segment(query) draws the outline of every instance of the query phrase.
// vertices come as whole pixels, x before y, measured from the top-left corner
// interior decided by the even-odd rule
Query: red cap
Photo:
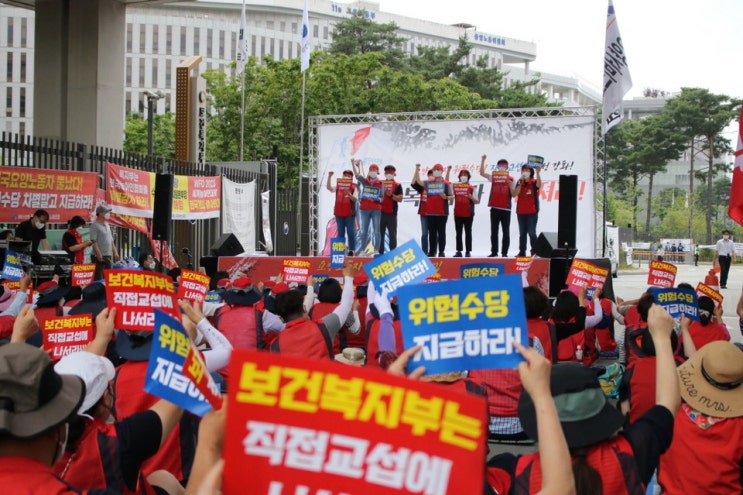
[[[436,164],[431,168],[434,170],[444,170],[444,168],[442,164]]]
[[[216,286],[216,287],[221,288],[229,288],[231,284],[229,278],[222,278],[217,281]]]
[[[38,286],[37,291],[40,293],[50,292],[50,291],[58,288],[59,286],[58,282],[53,280],[52,280],[45,282]]]
[[[272,291],[274,294],[278,294],[291,289],[290,288],[287,284],[282,282],[283,283],[278,283],[273,286]]]
[[[531,167],[527,166],[529,165],[526,165],[526,164],[521,167],[521,171],[528,170],[526,171],[531,170]]]
[[[232,284],[231,289],[237,291],[246,291],[252,288],[252,281],[249,277],[243,276],[239,276]]]
[[[264,282],[264,287],[273,288],[276,284],[277,283],[273,280],[268,280]]]
[[[377,164],[371,164],[369,167],[369,171],[370,171],[374,170],[379,171],[379,168]]]
[[[362,285],[368,282],[368,277],[365,271],[361,270],[361,271],[357,272],[353,279],[353,285],[355,286]]]

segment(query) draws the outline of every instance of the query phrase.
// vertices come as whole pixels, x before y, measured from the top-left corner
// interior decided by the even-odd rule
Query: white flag
[[[611,128],[623,119],[623,98],[632,86],[631,76],[628,68],[626,56],[620,34],[612,0],[609,0],[607,21],[604,63],[604,76],[602,126],[602,134],[605,135]]]
[[[248,52],[247,39],[246,12],[245,5],[245,0],[243,0],[240,28],[238,37],[236,54],[237,70],[238,75],[242,72],[247,61]]]
[[[304,6],[302,24],[301,53],[301,72],[303,72],[309,68],[310,62],[310,52],[311,50],[310,41],[308,13],[308,0],[304,0]]]

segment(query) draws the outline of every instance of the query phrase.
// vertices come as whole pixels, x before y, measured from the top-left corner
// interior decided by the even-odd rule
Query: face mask
[[[351,180],[354,178],[351,176],[344,175],[343,178],[344,179]]]
[[[506,166],[499,166],[498,168],[497,166],[497,171],[502,172],[506,172],[508,171],[508,167]]]
[[[385,176],[386,180],[393,180],[394,176],[393,174],[386,174]]]
[[[437,170],[433,172],[433,176],[436,178],[438,178],[442,177],[442,171],[438,170]]]
[[[528,172],[522,172],[521,177],[526,180],[528,180],[530,177],[530,173]]]
[[[82,232],[83,227],[81,225],[79,228],[78,226],[75,230],[78,232]]]
[[[723,239],[727,240],[729,239],[729,235],[725,234],[727,235],[723,235]]]
[[[110,213],[106,213],[104,216],[104,217],[106,220],[110,219]]]
[[[467,176],[463,176],[459,178],[459,179],[461,183],[468,183],[469,178]]]
[[[40,221],[36,223],[36,228],[40,230],[44,228],[46,224]]]
[[[65,430],[64,441],[57,441],[57,452],[55,452],[55,457],[53,463],[54,465],[61,460],[64,455],[66,448],[67,443],[69,436],[69,425],[67,422],[65,425]]]
[[[152,270],[153,270],[156,268],[156,264],[153,260],[153,262],[148,263],[145,265],[147,269]]]
[[[369,174],[368,174],[371,179],[376,179],[378,174],[376,173],[378,172],[370,171]]]

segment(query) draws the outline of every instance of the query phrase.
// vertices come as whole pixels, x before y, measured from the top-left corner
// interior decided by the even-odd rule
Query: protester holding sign
[[[433,173],[433,180],[428,180],[424,183],[418,179],[418,183],[426,188],[427,199],[426,208],[426,212],[429,235],[428,242],[429,246],[428,256],[433,257],[437,255],[437,249],[439,257],[445,257],[446,240],[446,224],[449,212],[449,200],[454,198],[450,183],[443,178],[444,168],[442,164],[436,164],[432,167]]]
[[[429,250],[428,243],[428,224],[426,212],[427,196],[426,188],[422,185],[423,183],[419,180],[420,168],[420,164],[416,164],[414,175],[411,181],[411,187],[420,194],[418,209],[418,214],[420,218],[421,230],[421,240],[420,244],[422,249],[427,254]],[[427,181],[433,180],[433,171],[429,169],[427,173]]]
[[[336,223],[338,237],[345,237],[348,247],[348,255],[353,256],[356,249],[356,224],[355,205],[358,200],[358,194],[356,186],[353,183],[354,174],[352,170],[344,170],[342,179],[338,179],[335,187],[331,183],[334,172],[329,170],[326,186],[327,190],[336,194],[335,201],[334,212]]]
[[[510,227],[512,198],[514,194],[514,178],[508,174],[509,163],[505,158],[497,161],[497,170],[492,173],[485,172],[485,165],[486,155],[482,155],[480,167],[480,175],[491,182],[491,189],[488,204],[490,208],[491,242],[491,251],[488,257],[497,257],[498,251],[498,230],[502,228],[502,246],[501,253],[502,257],[507,257],[510,244]]]
[[[709,297],[705,296],[698,297],[699,313],[699,321],[692,321],[689,325],[688,329],[696,348],[699,349],[710,342],[717,341],[730,341],[730,334],[725,324],[722,319],[723,310],[721,305],[716,305],[714,301]]]
[[[378,178],[379,168],[377,164],[370,164],[367,177],[363,176],[363,165],[361,160],[350,160],[358,182],[361,186],[361,202],[359,211],[360,219],[360,244],[357,250],[361,253],[367,252],[369,239],[372,238],[372,253],[378,253],[381,240],[380,230],[382,197],[383,186],[382,181]],[[370,228],[372,231],[370,235]]]
[[[317,301],[308,309],[308,315],[311,320],[316,321],[331,313],[337,308],[341,301],[342,295],[342,287],[336,278],[327,278],[320,285],[317,296]],[[358,335],[361,330],[358,312],[358,307],[356,303],[354,306],[347,319],[333,341],[333,355],[337,354],[347,347],[355,347],[348,345],[348,339],[349,335]],[[312,285],[308,282],[308,295]]]
[[[389,250],[394,250],[397,246],[397,224],[398,204],[403,200],[403,192],[401,184],[394,180],[396,169],[393,165],[388,165],[384,167],[385,179],[383,182],[383,199],[381,208],[380,237],[379,253],[385,252],[385,233],[389,240]]]
[[[599,304],[593,316],[587,317],[586,306],[586,288],[580,288],[577,295],[569,290],[565,290],[559,294],[555,301],[554,307],[548,322],[555,327],[555,334],[558,344],[557,361],[582,361],[585,342],[583,331],[600,323],[603,318],[603,310]],[[576,355],[579,349],[581,355]]]
[[[536,229],[538,220],[539,206],[539,189],[541,186],[540,167],[533,168],[528,165],[523,165],[521,169],[521,176],[513,190],[513,195],[518,198],[516,210],[519,227],[519,252],[517,256],[526,256],[526,239],[528,234],[532,256],[534,254],[537,238]]]
[[[84,263],[84,255],[85,249],[93,245],[94,242],[91,240],[83,241],[80,231],[86,222],[81,216],[73,216],[68,222],[68,228],[63,235],[62,240],[62,249],[69,254],[71,264],[80,264]]]
[[[456,252],[455,257],[462,257],[463,246],[462,239],[462,234],[464,230],[465,241],[464,245],[466,257],[470,257],[472,249],[472,225],[475,213],[474,205],[479,204],[479,199],[474,195],[475,187],[469,183],[471,177],[470,172],[466,170],[462,170],[459,175],[459,183],[453,185],[454,199],[454,216],[456,236]]]
[[[367,324],[367,339],[366,343],[367,355],[366,366],[386,370],[404,351],[404,347],[401,324],[399,316],[399,310],[395,302],[394,308],[385,291],[378,294],[374,285],[370,280],[367,293],[368,301],[366,320]]]

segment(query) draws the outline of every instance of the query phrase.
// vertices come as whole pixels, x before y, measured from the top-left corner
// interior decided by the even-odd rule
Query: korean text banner
[[[216,218],[220,217],[221,192],[222,176],[183,176],[175,175],[174,180],[172,214],[173,220],[187,220]]]
[[[87,219],[93,207],[93,203],[98,181],[98,174],[93,172],[77,172],[66,170],[53,170],[17,167],[0,167],[0,222],[18,223],[31,217],[36,210],[43,209],[49,213],[49,223],[66,223],[72,216],[77,215]]]
[[[603,287],[609,272],[607,268],[602,268],[590,262],[576,258],[572,262],[565,284],[580,287],[584,287],[588,289],[594,289]]]
[[[310,273],[311,262],[295,259],[288,258],[283,260],[282,267],[282,273],[284,282],[288,284],[290,283],[305,284]]]
[[[342,268],[344,264],[345,254],[345,237],[336,237],[331,240],[332,245],[331,248],[331,259],[330,264],[331,268]]]
[[[155,173],[120,166],[107,162],[107,200],[112,209],[113,213],[137,217],[152,218],[153,214]]]
[[[85,350],[87,344],[93,340],[94,335],[92,314],[83,314],[81,315],[57,317],[44,319],[41,323],[43,335],[43,348],[50,353],[51,359],[55,361],[71,353]]]
[[[115,323],[117,329],[133,331],[144,330],[153,330],[154,324],[154,310],[159,308],[175,317],[180,316],[180,310],[175,303],[175,292],[171,278],[166,275],[139,270],[105,270],[104,274],[108,307],[117,308]]]
[[[1,276],[3,279],[17,281],[21,279],[24,273],[19,256],[16,252],[6,249],[4,263]]]
[[[209,288],[210,278],[208,275],[190,270],[183,269],[181,273],[179,280],[177,298],[202,303],[204,302],[204,298]]]
[[[246,473],[251,473],[250,494],[370,494],[381,495],[404,494],[453,495],[481,493],[483,480],[483,461],[485,453],[486,409],[483,398],[436,385],[379,372],[375,370],[283,355],[234,350],[228,371],[236,386],[229,388],[224,457],[223,494],[232,495],[245,493]]]
[[[386,290],[388,297],[394,296],[400,287],[410,284],[417,284],[436,273],[436,269],[416,241],[410,240],[393,250],[378,256],[364,265],[364,269],[379,293]]]
[[[670,288],[674,286],[677,269],[676,265],[656,260],[650,260],[647,284],[653,286],[664,288]]]
[[[651,287],[647,289],[653,296],[656,303],[662,306],[672,317],[677,318],[683,315],[692,320],[699,321],[698,303],[697,296],[694,290],[690,289],[666,288]]]
[[[93,283],[96,264],[90,263],[92,264],[78,264],[72,265],[71,276],[71,285],[75,286],[84,287]]]
[[[161,311],[155,310],[155,327],[144,390],[152,394],[165,399],[201,417],[210,410],[220,408],[222,399],[219,390],[207,370],[202,360],[187,334],[180,321]]]
[[[398,302],[405,349],[418,345],[423,348],[410,362],[410,367],[425,366],[427,374],[476,369],[514,368],[523,359],[513,346],[514,342],[527,344],[527,327],[521,280],[521,276],[513,274],[489,278],[457,280],[403,287],[398,290]]]
[[[505,265],[501,263],[491,263],[485,262],[483,263],[478,263],[464,264],[460,266],[460,274],[461,278],[494,277],[505,273]]]
[[[723,300],[723,296],[720,292],[705,284],[701,282],[700,281],[695,289],[699,297],[704,296],[710,297],[718,305],[722,305]]]

